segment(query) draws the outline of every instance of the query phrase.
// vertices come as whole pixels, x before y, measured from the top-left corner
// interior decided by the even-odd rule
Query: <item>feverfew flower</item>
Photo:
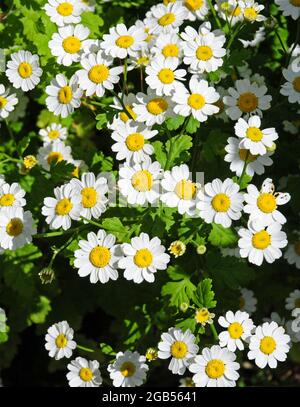
[[[136,96],[136,102],[133,103],[133,108],[136,115],[136,121],[140,122],[144,122],[148,126],[152,126],[155,124],[162,124],[166,118],[174,116],[173,108],[174,104],[168,96],[162,96],[158,97],[155,91],[149,88],[148,89],[146,94],[139,92]]]
[[[54,142],[46,144],[39,148],[37,158],[39,163],[45,170],[49,171],[51,166],[56,164],[62,161],[66,161],[68,162],[72,159],[71,152],[71,147],[65,145],[63,141],[59,140],[55,140]]]
[[[113,130],[117,130],[119,125],[121,121],[125,123],[129,120],[136,120],[137,116],[137,115],[134,110],[134,104],[137,102],[136,95],[132,93],[127,94],[129,95],[124,95],[123,100],[124,106],[125,104],[126,110],[126,111],[125,111],[120,101],[116,96],[113,101],[114,103],[111,107],[117,110],[122,111],[118,114],[118,118],[115,115],[113,123],[108,125],[109,128]],[[121,100],[122,95],[123,94],[119,93],[119,97]],[[127,111],[130,116],[125,112]]]
[[[57,57],[57,62],[65,66],[69,66],[75,62],[79,62],[84,40],[88,38],[90,32],[88,28],[80,24],[74,26],[72,25],[65,26],[58,29],[58,33],[54,33],[51,40],[49,42],[49,47],[53,56]]]
[[[186,18],[190,21],[194,21],[198,19],[203,20],[204,20],[207,15],[209,11],[209,6],[207,0],[183,0],[183,4],[188,10],[188,14]]]
[[[80,249],[76,250],[74,254],[75,257],[74,266],[79,269],[78,273],[80,277],[90,276],[90,282],[94,284],[99,281],[102,283],[106,283],[110,280],[117,280],[118,277],[117,264],[121,254],[118,255],[118,245],[115,245],[116,238],[112,234],[108,234],[103,230],[99,230],[97,235],[93,232],[88,233],[87,240],[80,240],[78,244]]]
[[[167,5],[159,4],[152,7],[150,11],[146,15],[148,24],[150,28],[149,33],[154,34],[164,33],[166,34],[172,32],[179,32],[179,26],[181,26],[188,15],[188,11],[186,7],[183,7],[182,2],[176,2]]]
[[[83,93],[83,91],[79,88],[78,83],[78,77],[74,75],[68,80],[63,74],[59,74],[52,80],[50,85],[46,87],[46,92],[48,95],[45,102],[49,111],[55,113],[53,114],[57,116],[61,115],[62,118],[66,118],[68,115],[73,113],[75,108],[79,107],[81,103],[80,99]]]
[[[215,114],[219,112],[219,107],[216,106],[216,102],[217,102],[220,96],[213,87],[210,87],[207,81],[203,80],[198,81],[194,75],[189,82],[190,93],[186,88],[176,88],[174,93],[172,99],[175,104],[174,111],[175,113],[186,117],[192,115],[197,120],[201,122],[205,122],[208,118],[208,116]]]
[[[300,4],[299,0],[275,0],[275,2],[279,7],[281,11],[282,11],[284,16],[290,16],[293,18],[291,19],[297,20],[300,16]]]
[[[214,345],[210,348],[207,347],[203,349],[201,354],[195,357],[193,363],[189,366],[189,370],[194,373],[193,380],[197,387],[235,387],[236,381],[239,377],[238,370],[240,366],[239,363],[235,362],[236,358],[235,354],[227,349],[222,349],[219,345]]]
[[[279,326],[276,322],[272,321],[271,323],[266,322],[256,328],[255,332],[250,338],[250,340],[248,356],[249,360],[255,360],[255,363],[258,367],[263,368],[267,365],[271,368],[277,368],[277,361],[285,361],[287,357],[287,353],[289,352],[289,345],[290,339],[289,335],[285,334],[284,328]]]
[[[11,54],[11,59],[7,63],[6,75],[11,83],[12,83],[14,88],[18,89],[21,88],[25,92],[34,89],[40,81],[40,78],[43,72],[39,64],[39,59],[38,55],[34,55],[30,52],[25,50],[21,50],[21,51]]]
[[[284,254],[284,258],[287,260],[288,264],[292,265],[295,264],[296,268],[299,269],[300,269],[300,233],[298,232],[294,232],[294,233],[297,237],[297,238],[293,243],[289,244],[287,249]]]
[[[249,314],[247,312],[237,311],[235,314],[231,311],[227,311],[224,318],[222,315],[218,320],[219,325],[227,329],[219,334],[220,347],[227,347],[231,351],[235,353],[236,349],[242,350],[244,349],[244,345],[243,341],[247,340],[251,335],[251,333],[255,326],[254,325],[252,319],[249,318]]]
[[[210,312],[209,311],[207,308],[200,308],[202,309],[198,309],[195,314],[195,321],[203,326],[205,326],[206,324],[210,324],[209,325],[213,323],[213,320],[215,316],[215,314]]]
[[[0,186],[0,211],[2,208],[13,207],[22,207],[26,205],[26,200],[24,199],[25,195],[25,191],[22,189],[18,183],[13,183],[11,184],[5,183],[1,185]]]
[[[77,358],[69,363],[67,367],[69,371],[67,374],[67,377],[70,387],[99,387],[102,383],[102,379],[101,374],[99,368],[99,362],[95,360],[91,361],[86,360],[86,359],[81,357],[77,357]]]
[[[161,244],[161,240],[157,237],[150,239],[149,235],[145,233],[141,233],[139,236],[131,239],[131,243],[124,243],[122,246],[124,257],[120,259],[118,265],[120,269],[125,269],[124,274],[125,278],[139,284],[144,280],[151,283],[154,282],[155,278],[154,274],[159,270],[165,270],[170,260],[170,256],[165,251],[165,247]]]
[[[220,224],[224,227],[227,228],[231,226],[233,220],[238,220],[242,216],[241,212],[243,208],[243,194],[239,192],[239,185],[234,182],[228,177],[223,183],[220,179],[215,179],[210,183],[205,184],[204,191],[199,190],[197,198],[198,198],[197,207],[200,216],[206,223],[210,223],[214,222]]]
[[[285,301],[285,308],[288,310],[293,310],[296,308],[300,308],[300,291],[299,289],[295,289],[294,291],[289,294]]]
[[[182,256],[186,251],[186,247],[185,243],[179,240],[175,241],[173,241],[170,245],[168,249],[169,252],[176,258]]]
[[[108,365],[108,371],[113,382],[113,387],[132,387],[141,386],[146,379],[147,371],[150,369],[146,363],[146,357],[141,355],[136,351],[132,352],[128,350],[124,352],[118,352],[116,356],[116,360],[112,363]]]
[[[161,359],[167,359],[171,358],[168,368],[175,374],[183,375],[185,372],[187,367],[191,364],[199,349],[199,348],[195,343],[196,338],[188,328],[184,333],[181,329],[173,328],[169,328],[168,332],[161,335],[161,341],[158,345],[159,352],[158,353],[158,357]]]
[[[268,263],[272,263],[277,259],[281,257],[282,253],[280,249],[287,245],[286,234],[281,231],[281,223],[273,223],[266,227],[258,221],[248,221],[248,229],[241,228],[237,231],[240,237],[238,244],[240,248],[240,254],[242,258],[247,258],[250,263],[260,266],[265,258]]]
[[[215,8],[222,19],[228,21],[231,26],[235,25],[238,22],[243,20],[243,14],[241,8],[238,4],[238,0],[217,0],[217,5],[216,3]]]
[[[267,153],[267,148],[272,148],[274,141],[278,139],[278,134],[274,128],[261,129],[261,120],[259,116],[251,116],[247,121],[242,118],[241,117],[235,125],[235,133],[241,140],[239,144],[239,148],[249,150],[252,155],[263,155]]]
[[[16,97],[16,93],[14,93],[10,94],[10,89],[8,88],[6,89],[3,84],[0,84],[0,119],[6,119],[15,108],[15,106],[18,102],[18,98]]]
[[[32,242],[32,235],[36,234],[36,229],[32,215],[30,211],[26,211],[24,212],[22,207],[9,207],[1,209],[0,214],[0,246],[4,249],[16,250],[21,247]]]
[[[49,352],[49,356],[57,360],[61,359],[65,357],[70,358],[74,349],[76,348],[76,343],[73,339],[74,333],[73,329],[70,327],[67,321],[63,321],[54,324],[49,328],[45,337],[46,341],[45,347]]]
[[[67,128],[62,126],[61,124],[53,123],[43,129],[39,130],[39,134],[41,137],[45,145],[46,144],[51,143],[58,139],[62,141],[66,140],[68,133],[68,132]]]
[[[48,0],[48,1],[43,8],[45,9],[46,13],[50,18],[51,21],[59,26],[62,26],[70,24],[78,24],[81,20],[80,16],[83,10],[81,6],[77,0]]]
[[[284,78],[288,81],[281,86],[280,93],[283,95],[288,97],[288,101],[291,103],[296,103],[300,104],[300,71],[297,71],[293,70],[291,64],[287,69],[283,69],[283,74]],[[299,6],[299,13],[300,11],[300,4]]]
[[[240,7],[243,14],[243,16],[246,21],[251,23],[256,22],[261,22],[267,19],[266,18],[266,17],[259,13],[265,8],[263,5],[259,4],[253,0],[239,0],[238,3],[239,7]]]
[[[239,302],[240,310],[246,312],[250,315],[256,311],[257,300],[254,296],[254,292],[253,291],[246,288],[241,288],[240,291],[241,295],[239,299]]]
[[[291,199],[290,194],[286,193],[279,192],[275,193],[275,187],[271,179],[267,178],[263,183],[260,192],[254,184],[249,184],[247,188],[247,192],[244,196],[246,204],[244,207],[244,212],[250,214],[249,220],[259,219],[263,224],[267,226],[274,222],[282,224],[286,223],[286,218],[277,210],[277,206],[286,204]]]
[[[165,34],[161,34],[153,41],[153,45],[151,48],[151,52],[156,56],[161,56],[165,59],[171,57],[181,59],[182,53],[182,42],[178,34],[172,32]]]

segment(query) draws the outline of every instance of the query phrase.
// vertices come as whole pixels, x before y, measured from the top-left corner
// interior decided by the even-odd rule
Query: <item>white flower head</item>
[[[6,183],[3,183],[0,187],[0,212],[2,208],[15,207],[22,207],[26,205],[26,200],[24,199],[25,195],[25,191],[22,189],[18,183],[14,183],[10,184]]]
[[[265,8],[265,7],[254,0],[238,0],[238,4],[241,9],[245,21],[252,23],[255,22],[261,22],[267,19],[266,18],[266,17],[259,13]]]
[[[70,387],[99,387],[102,383],[102,379],[101,374],[99,368],[99,362],[95,360],[91,361],[86,360],[86,359],[81,357],[77,357],[77,358],[69,363],[67,367],[69,371],[67,374],[67,377]]]
[[[278,5],[280,10],[282,11],[284,16],[290,16],[293,18],[291,19],[297,20],[300,16],[300,5],[299,0],[275,0],[275,4],[277,4]]]
[[[118,130],[119,125],[121,121],[125,123],[129,120],[135,120],[137,119],[137,115],[135,111],[134,105],[137,101],[136,95],[132,93],[127,94],[129,95],[124,95],[123,100],[124,105],[126,108],[126,112],[124,109],[118,98],[114,97],[114,104],[110,106],[117,110],[121,111],[118,115],[118,117],[115,116],[113,123],[108,125],[108,127],[112,130]],[[121,98],[122,94],[117,95]]]
[[[70,358],[73,352],[76,347],[76,343],[73,339],[74,333],[73,329],[70,327],[67,321],[62,321],[52,325],[48,328],[47,333],[45,337],[46,341],[45,347],[49,352],[49,356],[57,360],[61,359],[65,357]]]
[[[148,365],[146,364],[146,360],[145,356],[139,354],[137,351],[133,352],[128,350],[124,352],[118,352],[116,356],[116,360],[112,363],[108,365],[108,371],[113,382],[113,387],[132,387],[141,386],[145,382],[147,373],[149,369]]]
[[[295,309],[296,308],[300,308],[300,290],[298,289],[293,290],[286,299],[285,302],[285,307],[286,309],[291,311]]]
[[[10,94],[10,89],[8,88],[6,89],[3,84],[0,84],[0,119],[7,119],[9,115],[13,112],[18,102],[18,98],[16,97],[16,93],[14,93]]]
[[[49,171],[52,165],[54,165],[62,161],[66,161],[69,162],[72,158],[71,151],[71,147],[65,145],[64,142],[58,139],[51,143],[45,144],[39,148],[38,152],[37,159],[39,163],[45,170]]]
[[[217,5],[216,3],[215,8],[222,19],[228,21],[231,26],[235,25],[238,22],[243,20],[243,15],[241,7],[239,5],[237,0],[217,0]]]
[[[167,4],[169,5],[160,4],[153,6],[150,11],[146,14],[148,23],[150,28],[150,33],[153,34],[165,33],[166,34],[172,31],[174,32],[178,32],[180,27],[188,16],[188,12],[187,8],[183,6],[182,2],[176,1],[177,2]]]
[[[288,97],[289,104],[290,103],[296,103],[300,104],[300,70],[293,69],[293,65],[289,65],[288,69],[283,69],[283,75],[286,80],[286,82],[281,86],[280,93],[283,95]],[[299,5],[299,9],[300,11],[300,7]]]
[[[152,47],[151,48],[151,52],[156,56],[161,56],[166,59],[171,57],[181,60],[182,52],[182,42],[178,34],[172,32],[165,34],[161,34],[151,43]]]
[[[209,12],[209,6],[207,0],[183,0],[183,5],[187,8],[188,12],[186,19],[190,21],[200,20],[204,20],[208,14]]]
[[[39,129],[39,134],[43,140],[44,144],[52,143],[56,140],[60,140],[62,141],[66,140],[68,133],[68,131],[66,127],[64,127],[60,124],[57,123],[53,123],[48,126],[47,127],[40,130]]]
[[[49,17],[51,21],[59,26],[62,26],[70,24],[76,24],[80,22],[81,18],[80,16],[83,10],[81,6],[77,0],[48,0],[44,7],[43,7]]]

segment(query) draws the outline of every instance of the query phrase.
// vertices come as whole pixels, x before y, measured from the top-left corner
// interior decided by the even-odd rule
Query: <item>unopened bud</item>
[[[268,152],[274,152],[275,151],[277,147],[276,143],[273,143],[271,147],[268,147],[266,148]]]
[[[196,250],[197,252],[197,254],[201,255],[205,254],[205,253],[207,249],[205,245],[199,245]]]
[[[180,305],[180,309],[182,312],[186,312],[188,310],[189,306],[189,304],[184,302],[185,303],[181,303]]]
[[[168,249],[170,253],[174,255],[175,257],[176,258],[181,256],[185,253],[186,249],[186,244],[179,240],[176,241],[172,242]]]
[[[43,268],[39,274],[39,276],[41,280],[42,284],[48,284],[52,283],[52,282],[55,278],[55,274],[54,270],[50,267],[45,267],[44,270]]]

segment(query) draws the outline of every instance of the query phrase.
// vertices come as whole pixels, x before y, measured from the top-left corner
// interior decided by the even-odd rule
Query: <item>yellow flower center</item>
[[[174,13],[166,13],[165,15],[158,19],[158,24],[162,26],[166,26],[171,24],[175,21],[176,17]]]
[[[188,349],[187,344],[181,341],[175,341],[171,346],[171,354],[174,358],[179,359],[183,359],[186,355],[188,353]]]
[[[111,258],[111,254],[110,250],[106,247],[102,246],[95,246],[91,251],[89,257],[90,262],[95,266],[95,267],[100,268],[106,267],[109,263]]]
[[[32,72],[32,67],[29,63],[25,62],[23,62],[19,65],[18,70],[19,74],[21,77],[25,79],[31,76]]]
[[[127,49],[128,48],[134,43],[134,38],[132,36],[128,35],[123,35],[125,36],[121,36],[116,40],[116,44],[118,47]]]
[[[245,149],[240,149],[239,152],[240,159],[243,161],[252,162],[256,160],[258,156],[259,155],[252,155],[249,150]]]
[[[198,94],[194,93],[196,94],[191,94],[188,98],[188,105],[192,108],[197,110],[202,109],[205,105],[206,101],[204,97],[202,95]]]
[[[140,170],[135,173],[132,177],[131,182],[133,187],[140,192],[145,192],[151,190],[151,189],[153,185],[153,178],[151,173],[147,170]]]
[[[24,157],[23,162],[24,165],[27,170],[29,170],[33,168],[38,162],[35,156],[31,155],[27,155],[29,156]]]
[[[235,7],[231,10],[230,15],[236,17],[240,15],[241,13],[241,9],[238,5],[237,7]]]
[[[59,102],[63,104],[67,104],[71,102],[73,96],[72,89],[70,86],[65,86],[61,88],[58,93],[58,98]]]
[[[246,92],[246,93],[241,94],[237,102],[237,104],[241,111],[248,113],[254,111],[258,106],[258,99],[256,95],[250,92]]]
[[[166,84],[170,84],[174,81],[175,77],[173,71],[167,68],[164,68],[158,73],[158,77],[162,83]]]
[[[300,92],[300,76],[298,77],[296,77],[293,81],[293,87],[296,92]]]
[[[300,7],[300,0],[288,0],[291,2],[289,3],[296,7]]]
[[[271,236],[264,230],[255,233],[252,238],[252,244],[256,249],[263,250],[267,248],[271,243]]]
[[[239,339],[242,335],[244,331],[242,325],[240,323],[236,322],[233,323],[228,326],[228,330],[229,334],[232,339]]]
[[[144,146],[145,142],[145,138],[144,138],[143,134],[139,133],[134,133],[127,136],[127,137],[125,142],[127,147],[130,151],[137,151],[141,150]]]
[[[294,249],[296,253],[296,254],[300,256],[300,241],[296,241],[294,244]]]
[[[47,161],[49,165],[53,164],[57,164],[57,163],[62,161],[63,159],[63,155],[59,152],[52,152],[48,154]]]
[[[2,109],[6,106],[7,102],[7,99],[2,96],[0,96],[0,109]]]
[[[24,226],[22,221],[18,218],[14,218],[10,220],[6,227],[6,231],[8,235],[14,237],[18,236],[22,233],[23,229]]]
[[[244,10],[244,15],[245,19],[250,20],[248,21],[252,21],[256,20],[258,14],[256,10],[252,7],[249,7]]]
[[[252,141],[255,142],[259,142],[263,138],[263,134],[261,130],[259,128],[253,127],[249,127],[246,132],[246,136]]]
[[[173,3],[177,0],[163,0],[163,3],[166,5],[170,4],[168,3]]]
[[[147,105],[147,110],[153,115],[159,115],[165,112],[168,108],[168,102],[161,98],[155,98],[151,100],[150,100]]]
[[[106,66],[102,64],[98,64],[98,65],[93,66],[90,70],[88,74],[89,79],[93,82],[97,84],[102,83],[108,78],[109,74],[109,70]]]
[[[15,198],[13,194],[7,193],[9,194],[5,194],[0,197],[0,206],[12,206],[15,200]]]
[[[125,105],[126,109],[131,116],[134,120],[137,118],[137,114],[133,111],[133,107],[130,105]],[[127,121],[132,118],[129,118],[126,112],[121,112],[120,114],[120,118],[123,122],[127,122]]]
[[[175,187],[175,192],[180,199],[189,200],[193,199],[195,196],[197,189],[197,188],[196,184],[189,180],[182,180],[178,182]]]
[[[81,192],[82,200],[82,204],[84,208],[91,208],[95,206],[97,202],[97,192],[94,188],[88,187],[84,188],[83,188]]]
[[[199,310],[196,313],[195,317],[197,322],[202,324],[208,321],[210,317],[210,314],[207,308],[203,308]]]
[[[81,48],[81,43],[80,39],[74,36],[70,36],[66,38],[65,38],[62,43],[63,48],[67,53],[74,54],[79,52]]]
[[[269,193],[261,193],[257,199],[257,205],[260,210],[265,213],[271,213],[277,208],[276,199],[273,194]]]
[[[62,333],[58,335],[55,340],[55,345],[56,343],[57,348],[65,348],[68,342],[68,340],[66,336]]]
[[[131,377],[135,374],[136,370],[136,369],[135,365],[131,362],[125,362],[121,365],[120,370],[121,374],[125,377]]]
[[[212,379],[216,379],[219,378],[224,375],[225,369],[225,365],[223,361],[218,359],[214,359],[210,361],[206,364],[205,371],[208,377]]]
[[[198,60],[207,61],[211,59],[213,55],[213,53],[211,47],[207,46],[199,46],[196,51],[196,55],[198,59]]]
[[[65,2],[63,3],[61,3],[56,9],[59,14],[65,17],[71,15],[73,11],[73,5],[69,3]]]
[[[162,53],[165,58],[170,57],[178,57],[179,53],[179,47],[175,44],[168,44],[162,49]]]
[[[184,3],[185,6],[191,11],[195,11],[202,7],[203,5],[203,0],[185,0]]]
[[[141,56],[143,57],[138,58],[136,62],[137,65],[140,66],[147,66],[149,63],[149,58],[145,56]]]
[[[64,198],[57,202],[55,209],[56,214],[62,216],[68,215],[72,209],[73,207],[73,205],[69,198]]]
[[[171,253],[177,257],[178,257],[184,254],[186,250],[186,246],[183,242],[179,241],[174,241],[176,242],[172,242],[169,248],[170,253]]]
[[[80,168],[78,165],[71,173],[72,176],[78,178],[79,178],[79,174]]]
[[[90,382],[92,380],[93,376],[93,374],[90,368],[81,368],[79,372],[79,375],[82,380],[86,382]]]
[[[55,139],[59,138],[60,134],[61,133],[57,130],[52,130],[48,132],[48,137],[53,140],[54,139]]]
[[[260,342],[260,351],[267,355],[273,353],[276,348],[276,343],[274,339],[270,336],[265,336]]]
[[[137,251],[134,257],[134,262],[138,267],[143,268],[149,267],[152,263],[153,259],[153,256],[151,252],[146,248],[145,248]]]
[[[220,193],[216,195],[215,195],[211,202],[212,206],[216,212],[227,212],[227,211],[230,207],[231,202],[229,197],[225,194],[224,193]]]

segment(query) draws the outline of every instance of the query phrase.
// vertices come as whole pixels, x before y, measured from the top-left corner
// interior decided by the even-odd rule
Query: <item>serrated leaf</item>
[[[105,355],[114,356],[116,355],[116,353],[110,345],[105,343],[100,343],[99,345],[101,350]]]
[[[51,310],[50,300],[46,297],[44,296],[40,296],[39,299],[38,303],[36,304],[36,308],[34,312],[30,314],[29,319],[29,323],[33,323],[38,324],[44,323],[48,314]]]
[[[247,188],[248,185],[251,181],[253,177],[250,176],[246,174],[244,174],[241,180],[236,176],[231,179],[236,183],[240,185],[240,189],[242,190]]]
[[[162,288],[162,296],[170,296],[170,305],[179,308],[182,303],[189,303],[193,296],[194,290],[195,292],[196,287],[190,280],[190,276],[183,271],[179,266],[170,266],[167,271],[169,276],[173,281],[166,283]]]
[[[174,165],[183,163],[182,162],[182,154],[189,151],[189,150],[193,145],[192,141],[192,137],[187,135],[176,135],[170,139],[166,142],[166,146],[167,160],[165,168],[166,169],[172,168]]]
[[[168,118],[165,122],[165,123],[167,127],[170,131],[175,130],[177,130],[183,123],[185,119],[185,117],[178,115],[174,116],[176,117]]]
[[[103,20],[100,16],[95,13],[87,11],[87,12],[82,13],[81,18],[81,24],[82,24],[90,30],[90,36],[98,36],[101,34],[100,27],[104,26],[104,22]]]
[[[131,232],[130,228],[127,226],[123,225],[120,219],[116,217],[112,217],[114,218],[109,218],[105,219],[102,223],[103,228],[109,233],[111,233],[115,235],[119,241],[124,242],[128,241],[130,240]]]
[[[215,294],[213,290],[212,289],[212,280],[208,278],[206,278],[199,283],[196,290],[194,294],[194,301],[196,305],[200,308],[214,308],[217,303],[215,299],[214,301]]]
[[[223,226],[219,224],[213,223],[212,225],[212,229],[209,235],[208,240],[213,246],[221,247],[225,247],[232,246],[236,244],[238,240],[238,237],[234,229],[230,228],[224,228]]]
[[[186,127],[186,132],[190,134],[194,134],[200,126],[200,122],[198,120],[191,116],[189,119],[188,123]]]
[[[96,126],[97,129],[100,130],[105,126],[108,120],[107,121],[107,117],[106,113],[101,113],[97,115],[96,118],[97,123]]]
[[[161,165],[164,169],[166,163],[167,157],[164,147],[163,143],[162,142],[157,140],[152,143],[152,145],[154,149],[154,154],[156,159]]]
[[[176,323],[176,327],[182,329],[180,330],[185,331],[189,329],[193,334],[194,332],[197,324],[195,318],[188,318],[183,320],[182,320]]]

